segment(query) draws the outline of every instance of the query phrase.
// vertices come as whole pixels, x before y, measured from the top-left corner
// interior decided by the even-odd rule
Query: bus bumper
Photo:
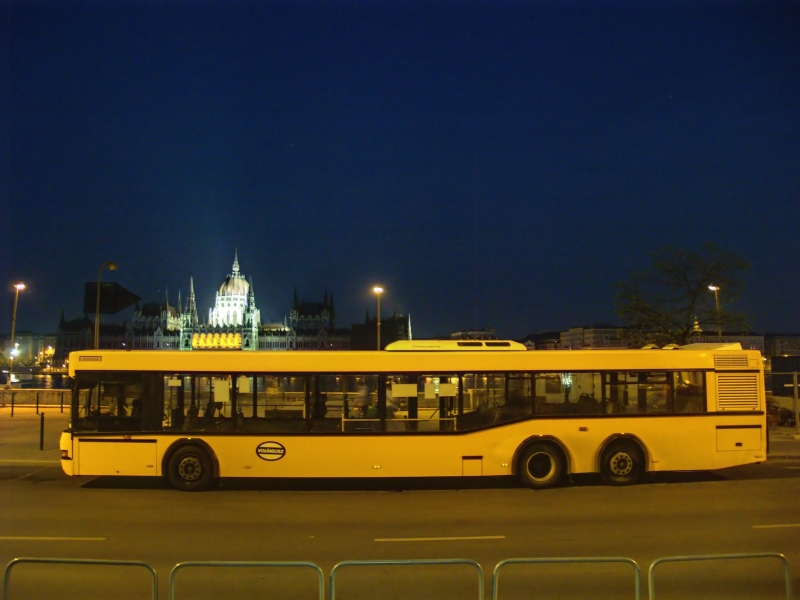
[[[72,435],[70,431],[64,431],[61,435],[59,445],[61,453],[61,465],[63,470],[66,475],[70,476],[74,475],[73,444]]]

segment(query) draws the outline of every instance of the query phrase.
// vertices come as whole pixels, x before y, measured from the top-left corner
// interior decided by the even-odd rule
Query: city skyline
[[[413,315],[415,338],[490,326],[509,339],[586,324],[619,322],[614,309],[615,283],[648,264],[646,252],[664,244],[693,247],[712,241],[751,263],[737,309],[749,315],[753,332],[800,331],[800,282],[795,264],[800,242],[790,226],[800,218],[800,8],[796,3],[612,2],[589,6],[570,2],[391,2],[379,4],[255,2],[5,3],[1,6],[0,193],[5,202],[0,270],[0,332],[10,328],[14,281],[26,282],[19,299],[17,330],[54,331],[63,310],[68,319],[81,314],[83,283],[97,280],[98,266],[111,259],[120,269],[103,275],[149,301],[186,292],[193,275],[198,304],[208,307],[237,247],[245,274],[253,279],[264,321],[281,319],[295,288],[308,299],[333,289],[340,325],[363,322],[365,309],[375,312],[374,285],[383,285],[382,311]]]

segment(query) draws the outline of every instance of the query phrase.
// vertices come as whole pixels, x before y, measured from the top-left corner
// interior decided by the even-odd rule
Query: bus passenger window
[[[314,383],[311,401],[311,432],[329,432],[342,430],[342,419],[345,404],[344,377],[340,375],[316,375],[314,379]]]
[[[675,372],[675,385],[674,412],[679,413],[701,413],[706,412],[705,372]]]
[[[344,396],[343,417],[343,430],[354,432],[371,432],[380,430],[380,419],[378,413],[378,375],[349,375],[343,377],[342,387]]]
[[[385,379],[386,391],[386,408],[385,427],[387,431],[418,431],[418,379],[415,375],[400,375],[387,375]]]
[[[490,426],[500,422],[502,413],[506,405],[506,374],[467,374],[462,377],[463,385],[463,413],[460,420],[460,428],[466,430],[475,429]]]
[[[538,373],[535,375],[534,394],[535,405],[534,412],[538,415],[568,414],[570,400],[572,393],[573,373]]]
[[[306,420],[307,413],[306,400],[310,378],[305,376],[264,375],[256,377],[256,417],[242,420],[245,432],[264,433],[296,432],[307,431]]]

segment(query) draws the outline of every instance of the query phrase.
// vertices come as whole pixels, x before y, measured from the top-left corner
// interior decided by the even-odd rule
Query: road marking
[[[786,524],[764,525],[753,525],[752,527],[756,529],[782,528],[789,528],[800,527],[800,523],[793,524]]]
[[[28,473],[25,474],[13,479],[12,481],[17,481],[36,474],[40,472],[48,469],[53,467],[45,466]]]
[[[104,541],[108,538],[102,537],[62,537],[28,536],[0,536],[0,541]]]
[[[375,538],[374,542],[407,542],[430,541],[459,541],[482,540],[486,540],[505,539],[505,536],[502,535],[498,536],[473,536],[451,537],[432,537],[410,538]]]

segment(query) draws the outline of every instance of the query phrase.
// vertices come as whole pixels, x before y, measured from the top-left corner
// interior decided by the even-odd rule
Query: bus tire
[[[543,489],[553,487],[559,484],[565,472],[565,460],[562,451],[553,444],[543,443],[536,443],[525,448],[520,457],[518,464],[518,474],[523,485],[534,489]]]
[[[639,480],[644,471],[644,454],[637,443],[627,440],[612,441],[603,451],[601,459],[600,470],[603,481],[610,485],[630,485]]]
[[[173,487],[182,491],[201,491],[209,488],[214,479],[213,464],[206,450],[196,445],[184,445],[175,450],[169,460],[167,472],[168,480]]]

